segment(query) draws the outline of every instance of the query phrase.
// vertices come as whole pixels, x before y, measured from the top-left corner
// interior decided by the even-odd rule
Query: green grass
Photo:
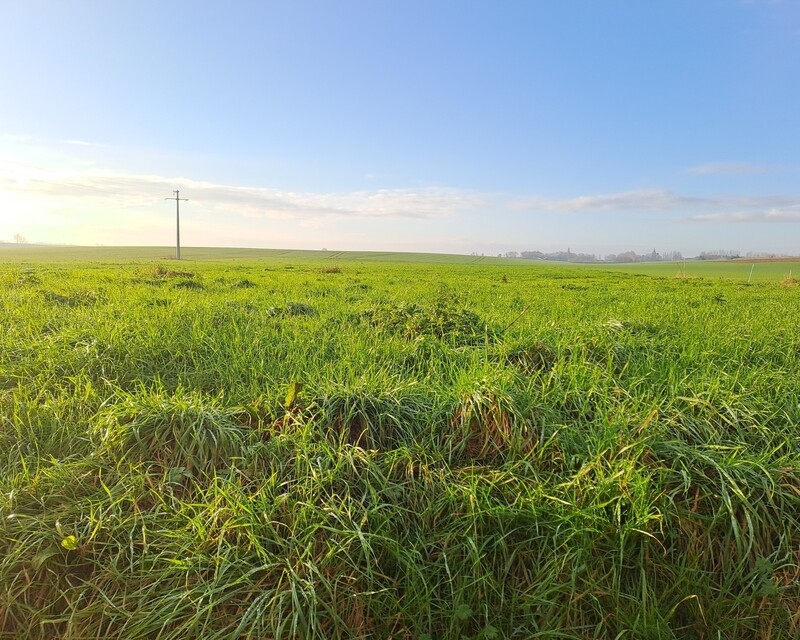
[[[794,638],[800,636],[800,338],[796,318],[800,288],[777,278],[745,280],[735,271],[674,276],[664,265],[600,268],[463,257],[352,253],[185,250],[186,261],[171,261],[167,249],[13,248],[0,268],[0,638]]]
[[[787,279],[800,278],[800,262],[795,260],[777,261],[759,261],[755,259],[665,262],[624,264],[573,264],[480,256],[421,253],[292,250],[270,249],[230,249],[182,247],[182,264],[235,261],[239,262],[260,261],[311,263],[319,261],[335,267],[338,262],[446,264],[453,265],[490,265],[503,266],[509,269],[543,267],[551,269],[566,268],[649,275],[653,277],[727,279],[743,282],[780,282]],[[174,265],[174,247],[82,247],[39,245],[6,245],[0,246],[0,263],[13,264],[61,263],[72,264],[76,262],[116,265],[122,262],[148,264],[155,260]]]
[[[667,262],[606,265],[588,265],[586,268],[625,273],[639,273],[656,277],[680,278],[728,279],[746,283],[763,282],[780,282],[785,279],[800,277],[800,261],[776,261],[772,262],[742,259],[738,260]]]
[[[216,248],[205,248],[181,247],[182,264],[194,262],[256,260],[278,260],[335,263],[338,259],[350,262],[375,262],[441,264],[473,264],[477,263],[492,264],[517,262],[502,258],[469,256],[448,254],[353,251],[260,249]],[[112,263],[127,262],[146,262],[157,260],[174,262],[175,247],[91,247],[48,245],[7,245],[0,246],[0,261],[8,263],[33,262],[60,262],[73,263],[77,261],[88,262],[108,261]]]

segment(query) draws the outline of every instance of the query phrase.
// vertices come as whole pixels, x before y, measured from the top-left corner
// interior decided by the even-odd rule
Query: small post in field
[[[174,197],[170,198],[165,198],[165,200],[176,200],[176,260],[181,260],[180,251],[180,229],[179,208],[179,204],[180,200],[187,201],[189,200],[185,198],[179,198],[179,190],[174,190]]]

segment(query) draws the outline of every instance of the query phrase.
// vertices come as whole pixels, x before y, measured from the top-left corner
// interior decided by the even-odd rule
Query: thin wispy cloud
[[[21,134],[5,132],[0,132],[0,142],[16,143],[26,145],[39,145],[52,147],[55,145],[67,145],[85,147],[104,147],[104,144],[89,141],[79,138],[50,138],[25,134]]]
[[[693,196],[662,189],[645,189],[558,199],[530,196],[507,200],[498,195],[445,187],[379,189],[325,193],[289,191],[260,187],[230,185],[163,176],[84,171],[80,172],[37,173],[0,180],[2,188],[60,202],[69,199],[109,200],[121,206],[137,206],[159,203],[177,187],[198,207],[222,214],[258,218],[306,221],[329,217],[387,219],[434,219],[450,217],[464,211],[485,209],[570,214],[589,212],[606,213],[658,213],[686,220],[722,222],[758,221],[795,221],[800,203],[800,196]]]
[[[796,222],[800,211],[800,196],[720,196],[698,197],[684,195],[660,189],[619,192],[614,194],[591,195],[564,199],[522,198],[511,203],[511,207],[518,210],[543,211],[558,213],[577,213],[581,212],[616,213],[634,212],[672,214],[687,220],[718,222]]]
[[[93,147],[102,146],[95,143],[90,142],[82,140],[74,139],[68,139],[59,141],[63,144],[73,145],[76,146]]]
[[[697,222],[722,223],[800,223],[800,203],[799,205],[783,208],[777,208],[766,211],[741,212],[709,214],[695,216],[688,219]]]
[[[708,199],[681,195],[662,189],[649,189],[645,190],[635,190],[609,194],[588,195],[564,199],[547,199],[536,197],[519,198],[511,203],[511,207],[518,210],[547,211],[565,213],[572,213],[586,211],[671,211],[708,206]]]
[[[733,175],[762,174],[767,173],[770,169],[765,166],[743,163],[728,162],[730,163],[712,163],[695,166],[688,169],[687,172],[697,175]]]
[[[177,187],[198,204],[221,212],[246,216],[284,219],[335,216],[363,218],[416,218],[421,219],[446,217],[463,210],[485,207],[488,201],[480,194],[448,187],[432,187],[416,189],[393,189],[367,190],[339,193],[292,192],[266,188],[228,185],[161,176],[103,173],[63,173],[57,176],[47,174],[30,176],[26,179],[6,180],[5,187],[17,191],[33,192],[38,196],[58,200],[66,198],[107,198],[123,204],[129,204],[159,201]]]

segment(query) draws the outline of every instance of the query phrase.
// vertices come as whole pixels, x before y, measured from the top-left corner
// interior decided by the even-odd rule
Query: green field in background
[[[554,267],[580,268],[625,273],[636,273],[667,278],[721,278],[747,282],[779,282],[786,277],[800,277],[800,261],[785,261],[765,262],[741,260],[691,260],[676,262],[635,263],[631,264],[584,264],[448,254],[382,252],[289,250],[273,249],[198,248],[182,248],[182,262],[270,260],[341,262],[392,262],[399,263],[496,265],[511,268]],[[24,262],[108,262],[173,261],[174,247],[75,247],[28,245],[5,245],[0,248],[0,261],[12,264]]]

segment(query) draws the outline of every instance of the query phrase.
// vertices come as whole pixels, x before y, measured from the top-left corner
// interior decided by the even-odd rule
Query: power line
[[[176,260],[181,260],[180,249],[180,228],[179,207],[179,203],[181,200],[188,201],[188,199],[179,197],[179,190],[174,190],[174,197],[169,198],[165,198],[165,200],[176,200]]]

